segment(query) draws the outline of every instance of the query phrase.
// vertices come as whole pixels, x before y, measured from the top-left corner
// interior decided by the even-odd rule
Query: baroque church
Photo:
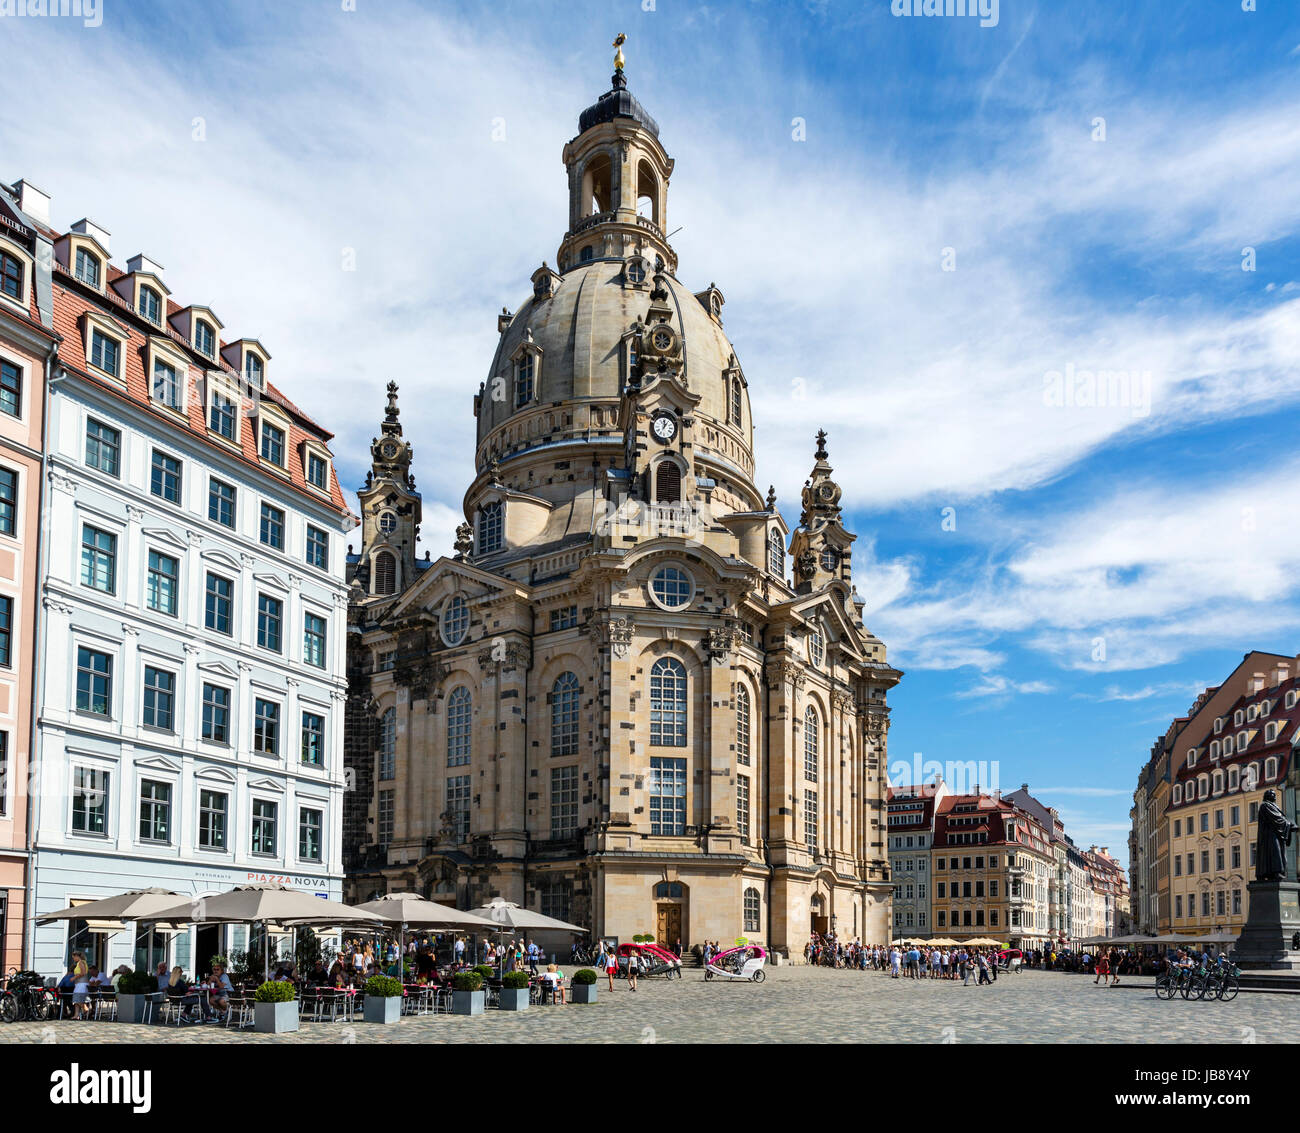
[[[577,134],[562,150],[569,186],[569,220],[553,268],[542,262],[521,307],[498,316],[499,344],[472,407],[478,423],[474,470],[452,556],[420,562],[415,551],[422,510],[394,383],[361,496],[361,547],[350,556],[345,867],[350,901],[399,890],[470,908],[496,895],[621,940],[643,932],[670,946],[739,938],[800,952],[811,930],[886,942],[892,933],[885,814],[889,690],[901,677],[865,623],[852,580],[852,544],[822,432],[794,532],[756,485],[748,381],[722,326],[723,295],[715,285],[694,292],[678,280],[678,259],[666,236],[669,180],[675,168],[653,119],[626,87],[620,51],[611,88],[580,114]]]

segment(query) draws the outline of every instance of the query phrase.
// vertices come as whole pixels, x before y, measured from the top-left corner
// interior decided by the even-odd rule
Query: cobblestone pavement
[[[491,1010],[478,1017],[437,1016],[409,1017],[390,1027],[355,1023],[304,1023],[298,1033],[279,1036],[235,1032],[208,1025],[169,1027],[71,1022],[0,1024],[0,1043],[24,1042],[225,1044],[230,1043],[484,1043],[953,1042],[964,1044],[1019,1042],[1181,1043],[1300,1043],[1300,997],[1242,992],[1232,1003],[1157,1000],[1149,977],[1132,988],[1098,988],[1089,977],[1031,971],[1003,977],[990,987],[962,986],[959,982],[894,980],[882,974],[788,966],[768,969],[764,984],[704,982],[702,971],[687,967],[682,981],[643,980],[634,994],[619,980],[612,995],[602,980],[597,1004],[537,1007],[518,1013]]]

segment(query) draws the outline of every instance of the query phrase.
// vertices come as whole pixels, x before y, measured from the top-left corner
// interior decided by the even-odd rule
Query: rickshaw
[[[742,945],[722,952],[714,956],[705,969],[705,980],[717,978],[731,980],[742,980],[760,984],[765,978],[764,966],[767,954],[762,947],[755,945]]]
[[[618,949],[620,978],[626,977],[627,959],[635,950],[640,960],[639,976],[651,977],[663,975],[669,978],[682,978],[681,961],[677,956],[656,944],[627,942],[619,945]]]

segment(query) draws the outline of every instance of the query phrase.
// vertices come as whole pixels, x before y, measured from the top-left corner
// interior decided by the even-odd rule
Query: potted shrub
[[[145,1005],[149,997],[158,992],[157,977],[146,971],[132,971],[123,974],[118,982],[117,1007],[117,1020],[124,1023],[138,1023],[142,1022]]]
[[[498,969],[486,964],[481,964],[474,967],[472,970],[480,975],[482,979],[485,983],[493,979],[497,978],[499,974]]]
[[[505,973],[502,979],[502,988],[500,993],[499,1006],[501,1010],[521,1011],[527,1008],[530,1002],[528,973],[520,971]]]
[[[254,996],[254,1030],[259,1033],[270,1033],[277,1034],[297,1031],[299,1027],[299,1005],[295,997],[295,989],[290,982],[273,980],[262,983],[257,989]]]
[[[367,980],[364,990],[365,994],[363,1009],[365,1021],[378,1024],[393,1024],[399,1021],[401,1014],[403,987],[399,980],[385,976],[373,976]]]
[[[485,1006],[485,993],[483,989],[484,978],[478,970],[458,972],[453,978],[453,988],[452,1005],[453,1013],[463,1015],[478,1015],[483,1013]]]
[[[570,995],[570,1003],[595,1003],[597,999],[597,973],[591,969],[582,969],[575,972],[571,980]]]

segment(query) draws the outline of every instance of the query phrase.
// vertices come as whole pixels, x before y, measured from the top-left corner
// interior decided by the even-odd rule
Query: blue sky
[[[387,380],[398,379],[426,506],[425,542],[435,555],[448,549],[473,451],[471,399],[491,360],[497,311],[523,301],[532,269],[554,258],[567,213],[561,147],[609,78],[612,34],[626,31],[628,84],[654,115],[676,164],[668,205],[684,282],[723,289],[725,322],[751,385],[761,481],[774,483],[789,521],[823,424],[856,533],[855,571],[869,622],[908,674],[896,693],[890,760],[988,761],[1005,789],[1029,782],[1079,840],[1125,851],[1131,788],[1154,736],[1253,647],[1293,654],[1300,646],[1300,529],[1288,504],[1300,467],[1293,445],[1300,373],[1300,25],[1294,3],[1266,0],[1244,13],[1239,0],[1000,4],[996,27],[968,18],[895,18],[887,0],[852,3],[444,3],[157,3],[104,0],[101,27],[63,18],[0,18],[15,94],[0,125],[1,178],[27,177],[50,193],[58,226],[88,215],[109,230],[118,262],[140,250],[162,263],[174,295],[213,306],[232,335],[259,335],[272,351],[273,380],[332,430],[344,482],[359,482]],[[1105,370],[1133,375],[1138,405],[1045,397],[1053,373]]]

